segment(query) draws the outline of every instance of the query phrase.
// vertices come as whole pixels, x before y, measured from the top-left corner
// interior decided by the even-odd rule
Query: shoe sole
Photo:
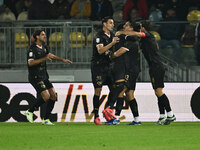
[[[121,123],[113,123],[113,125],[119,125]]]
[[[166,122],[163,123],[163,125],[169,125],[170,123],[175,121],[177,119],[175,118],[171,120],[167,120],[166,118]]]
[[[55,124],[46,124],[42,123],[42,125],[54,126],[53,125]]]
[[[95,125],[102,125],[102,123],[98,123],[100,124],[94,122]]]

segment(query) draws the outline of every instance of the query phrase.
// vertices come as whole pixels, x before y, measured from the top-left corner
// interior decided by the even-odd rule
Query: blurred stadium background
[[[60,57],[68,58],[73,61],[73,65],[67,65],[63,63],[54,61],[52,62],[48,62],[48,67],[50,76],[54,82],[91,82],[90,67],[90,63],[92,52],[92,44],[93,38],[98,30],[101,28],[101,22],[97,21],[50,21],[27,21],[0,21],[0,68],[1,66],[0,75],[0,82],[27,82],[26,52],[28,47],[31,43],[30,38],[32,33],[37,29],[44,29],[47,35],[48,44],[50,51]],[[166,69],[165,82],[194,82],[200,80],[199,66],[197,64],[194,48],[194,45],[181,45],[181,51],[179,56],[175,59],[171,58],[173,51],[170,45],[164,49],[160,49],[161,57]],[[141,72],[138,81],[145,82],[150,81],[148,70],[148,66],[141,53]],[[158,42],[162,39],[157,31],[160,25],[166,22],[152,22],[153,25],[152,32]],[[196,23],[196,21],[190,20],[190,22],[186,21],[178,22],[171,22],[171,24],[180,24],[184,26]],[[184,32],[182,36],[184,38]]]

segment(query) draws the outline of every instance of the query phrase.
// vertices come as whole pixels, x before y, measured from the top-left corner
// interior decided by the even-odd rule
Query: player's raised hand
[[[118,37],[114,37],[112,40],[113,45],[114,44],[118,43],[120,39]]]
[[[67,59],[63,59],[63,62],[65,62],[69,64],[73,64],[71,63],[73,62]]]
[[[122,32],[121,31],[117,31],[115,34],[115,36],[118,36],[122,34]]]

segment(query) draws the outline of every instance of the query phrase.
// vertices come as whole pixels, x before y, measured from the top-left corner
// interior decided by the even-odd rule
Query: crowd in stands
[[[61,20],[65,20],[69,19],[73,20],[83,20],[100,21],[103,17],[108,16],[113,16],[115,21],[134,20],[143,19],[147,19],[153,22],[165,22],[158,25],[159,27],[155,30],[160,34],[159,46],[163,49],[170,46],[173,50],[172,54],[172,58],[175,59],[180,53],[182,45],[192,45],[196,47],[195,52],[200,57],[200,52],[198,51],[199,45],[195,37],[195,29],[196,25],[175,23],[172,24],[172,22],[192,20],[188,19],[188,15],[191,11],[196,10],[200,10],[200,4],[199,0],[0,0],[0,20],[53,20],[57,19]],[[199,18],[196,19],[200,21],[200,11],[199,14]],[[199,62],[200,65],[200,59]]]
[[[33,19],[37,20],[44,19],[82,19],[99,20],[106,16],[113,16],[114,12],[121,11],[123,15],[122,20],[126,20],[131,18],[133,19],[139,17],[144,19],[148,19],[150,18],[154,21],[159,21],[164,19],[168,17],[168,10],[173,8],[176,12],[176,17],[180,20],[186,20],[186,17],[189,11],[196,9],[198,11],[200,4],[198,0],[139,0],[0,0],[0,14],[4,13],[8,13],[9,11],[13,13],[16,19],[20,13],[25,11],[28,12],[28,19],[33,20]]]

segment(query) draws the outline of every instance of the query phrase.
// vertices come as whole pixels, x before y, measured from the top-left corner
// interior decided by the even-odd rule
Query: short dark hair
[[[125,24],[125,22],[122,23],[117,26],[117,31],[119,31],[123,29]]]
[[[104,23],[108,23],[106,22],[110,19],[113,19],[113,17],[111,16],[107,16],[103,18],[102,19],[102,24]]]
[[[37,40],[36,36],[38,36],[42,33],[40,32],[43,32],[43,30],[37,30],[33,33],[33,37],[35,40],[36,42]]]
[[[135,31],[139,32],[141,28],[141,23],[140,22],[130,21],[131,27],[133,27],[134,31]]]
[[[145,30],[150,31],[151,29],[151,22],[148,20],[142,20],[141,23],[142,23],[142,27],[146,28],[145,29]]]

